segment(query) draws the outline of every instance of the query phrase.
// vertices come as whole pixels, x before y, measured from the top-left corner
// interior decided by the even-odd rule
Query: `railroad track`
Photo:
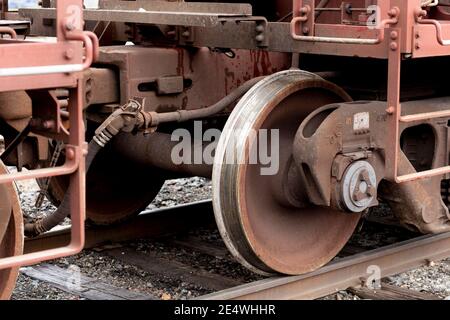
[[[374,291],[364,288],[364,283],[369,280],[371,267],[375,266],[380,269],[383,278],[410,270],[446,258],[450,256],[450,233],[431,236],[415,236],[411,239],[369,250],[350,245],[342,251],[341,255],[326,266],[315,272],[301,276],[287,277],[276,277],[258,280],[241,281],[225,276],[192,269],[184,264],[165,260],[150,252],[145,257],[124,246],[115,246],[114,243],[123,242],[139,239],[165,239],[174,246],[178,246],[213,256],[230,259],[224,246],[213,245],[203,242],[199,239],[190,237],[180,240],[172,236],[194,228],[210,228],[214,225],[211,201],[204,201],[172,208],[145,212],[134,220],[120,227],[94,228],[87,228],[86,248],[96,248],[105,254],[150,272],[174,275],[208,288],[213,292],[195,298],[201,300],[302,299],[317,299],[345,290],[362,298],[379,299],[439,299],[434,295],[403,289],[384,283],[380,290]],[[96,282],[91,278],[83,276],[82,282],[88,286],[76,293],[87,299],[156,299],[157,297],[128,291],[103,283]],[[23,272],[28,276],[50,283],[56,287],[67,291],[62,281],[70,275],[64,269],[48,264],[37,267],[26,268]],[[25,242],[25,251],[30,252],[65,244],[69,241],[69,229],[67,227]],[[369,223],[382,224],[384,221],[376,220]],[[188,276],[183,276],[184,271]]]
[[[85,249],[93,248],[107,242],[120,242],[142,238],[159,238],[179,233],[195,227],[211,225],[214,224],[214,218],[212,214],[212,205],[211,201],[202,201],[194,203],[176,206],[175,207],[142,212],[137,218],[123,224],[112,226],[99,227],[93,228],[88,226],[86,232]],[[56,227],[54,231],[46,233],[38,237],[30,239],[26,239],[25,243],[24,252],[29,253],[65,245],[70,242],[70,226]]]

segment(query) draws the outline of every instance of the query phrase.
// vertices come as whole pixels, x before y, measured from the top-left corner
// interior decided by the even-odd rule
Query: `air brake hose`
[[[186,110],[165,113],[147,112],[142,111],[143,102],[135,100],[131,100],[113,113],[98,127],[93,138],[89,144],[88,149],[88,154],[86,158],[86,171],[87,173],[97,153],[120,132],[132,132],[138,129],[145,130],[151,127],[155,127],[162,123],[173,122],[181,122],[208,117],[221,112],[242,96],[264,77],[258,77],[249,80],[215,104],[202,109]],[[70,213],[70,187],[58,208],[51,214],[35,222],[25,224],[24,229],[25,236],[30,237],[35,237],[50,230],[64,221],[64,220]]]
[[[122,131],[131,131],[137,126],[140,120],[140,109],[141,105],[134,100],[130,100],[128,104],[120,108],[105,120],[98,128],[95,133],[95,135],[88,146],[88,153],[86,159],[86,172],[88,172],[91,165],[96,156],[105,145],[110,142],[113,137]],[[64,220],[70,213],[70,186],[63,198],[58,208],[51,214],[35,222],[25,224],[24,229],[25,236],[30,237],[35,237],[50,230],[64,221]]]
[[[33,223],[25,223],[24,230],[25,236],[30,237],[35,237],[41,234],[50,230],[54,227],[60,224],[70,213],[70,187],[65,194],[60,204],[56,210],[51,214]],[[88,144],[88,153],[86,157],[86,172],[87,172],[95,157],[102,148],[94,139]]]

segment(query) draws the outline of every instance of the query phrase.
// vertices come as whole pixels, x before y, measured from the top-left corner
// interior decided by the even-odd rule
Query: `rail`
[[[201,300],[263,300],[278,299],[282,300],[315,299],[323,297],[351,287],[364,285],[367,280],[369,267],[374,265],[382,269],[382,278],[403,272],[450,256],[450,232],[440,235],[426,236],[366,252],[338,260],[313,273],[292,277],[282,277],[267,279],[200,297]]]

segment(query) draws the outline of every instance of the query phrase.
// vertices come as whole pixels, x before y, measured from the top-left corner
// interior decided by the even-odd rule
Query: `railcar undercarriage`
[[[334,258],[352,235],[361,217],[382,202],[388,203],[397,219],[406,227],[425,234],[450,232],[449,195],[450,168],[449,155],[450,98],[445,76],[450,70],[450,1],[399,0],[383,1],[370,0],[334,1],[293,0],[255,1],[243,5],[240,1],[134,1],[100,0],[98,9],[82,9],[82,0],[42,1],[42,7],[3,13],[0,33],[9,35],[0,45],[5,51],[0,69],[0,128],[7,147],[1,158],[0,195],[3,204],[0,213],[0,298],[9,297],[19,266],[72,254],[83,248],[84,217],[92,225],[118,224],[136,215],[152,201],[166,179],[189,176],[212,177],[214,212],[219,229],[230,252],[245,266],[260,274],[278,273],[296,275],[316,270]],[[50,216],[23,224],[13,180],[37,177],[43,193],[59,208]],[[21,256],[23,235],[31,238],[49,230],[70,215],[72,219],[72,242],[68,247]],[[187,143],[192,153],[177,152],[182,161],[174,161],[174,150],[180,147],[180,132],[194,137]],[[8,174],[5,166],[16,166],[20,173]],[[205,161],[205,155],[211,155],[212,161]]]

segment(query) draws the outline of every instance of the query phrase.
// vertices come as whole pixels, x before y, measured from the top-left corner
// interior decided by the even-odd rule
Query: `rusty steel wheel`
[[[10,183],[11,184],[0,184],[0,258],[10,257],[23,254],[23,226],[22,213],[19,200],[16,191],[14,184]],[[14,288],[19,271],[18,267],[13,269],[0,270],[0,300],[9,299]],[[0,165],[0,174],[6,174],[7,170],[1,162]]]
[[[86,212],[88,223],[100,226],[118,224],[138,214],[148,206],[156,196],[164,183],[165,177],[155,169],[145,167],[132,162],[113,151],[110,145],[101,150],[94,160],[87,174],[86,181]],[[58,206],[68,186],[68,179],[65,177],[53,177],[50,182],[50,186],[48,192],[48,197],[52,203]]]
[[[243,97],[229,118],[218,144],[213,172],[213,201],[216,220],[222,236],[228,248],[241,264],[260,274],[280,273],[294,275],[310,272],[324,265],[337,255],[346,243],[356,227],[360,217],[358,214],[347,214],[327,208],[315,207],[311,205],[297,206],[288,205],[280,200],[279,194],[287,179],[288,169],[292,163],[292,149],[295,135],[302,121],[313,111],[319,107],[332,103],[351,100],[343,90],[313,74],[297,70],[289,70],[268,77],[260,82]],[[262,141],[252,142],[249,138],[251,132],[257,132],[261,129],[278,129],[280,142],[279,171],[274,175],[261,175],[262,164],[249,164],[250,145],[258,145]],[[237,156],[235,163],[226,162],[232,149]],[[297,191],[302,195],[306,186],[300,186]]]

